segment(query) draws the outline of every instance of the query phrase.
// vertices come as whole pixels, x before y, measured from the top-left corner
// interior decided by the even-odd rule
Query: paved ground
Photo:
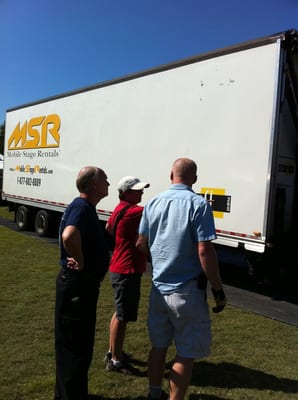
[[[228,301],[230,305],[274,319],[291,325],[298,326],[298,280],[293,276],[276,278],[274,283],[266,283],[254,280],[245,269],[238,268],[234,266],[223,264],[221,266],[222,276]]]
[[[224,285],[225,292],[228,300],[228,304],[246,311],[253,312],[257,314],[292,325],[293,325],[298,327],[298,306],[297,304],[278,299],[275,299],[267,295],[263,295],[255,292],[242,289],[234,286]]]
[[[229,305],[273,319],[291,325],[298,326],[298,287],[296,282],[284,281],[278,290],[272,287],[261,284],[251,282],[244,271],[239,272],[239,270],[232,267],[228,268],[224,265],[224,271],[223,276],[224,286]],[[0,224],[16,230],[16,224],[6,219],[0,217]],[[38,238],[37,234],[30,232],[23,232],[25,234]],[[58,239],[40,239],[49,241],[58,244]]]

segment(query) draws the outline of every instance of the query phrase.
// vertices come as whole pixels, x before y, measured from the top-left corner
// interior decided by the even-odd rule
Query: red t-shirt
[[[109,268],[111,272],[118,273],[142,273],[146,270],[147,256],[139,251],[135,246],[138,235],[138,229],[140,221],[142,215],[143,207],[137,205],[133,205],[127,209],[123,217],[120,219],[116,228],[115,245]],[[108,221],[109,225],[113,226],[119,212],[130,203],[121,200],[119,204],[117,205]]]

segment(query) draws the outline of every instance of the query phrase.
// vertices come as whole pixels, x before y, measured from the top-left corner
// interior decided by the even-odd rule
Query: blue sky
[[[293,28],[298,29],[298,0],[175,0],[0,0],[0,72],[0,123],[4,122],[7,109],[54,95],[84,87],[170,62],[268,35]]]

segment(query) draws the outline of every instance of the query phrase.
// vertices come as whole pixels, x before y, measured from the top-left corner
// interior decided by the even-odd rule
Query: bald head
[[[97,167],[93,166],[87,166],[82,168],[79,172],[77,176],[76,183],[78,189],[80,193],[80,197],[86,198],[95,206],[100,200],[108,195],[108,190],[109,184],[107,176],[105,172],[101,169]]]
[[[172,167],[171,174],[171,179],[172,183],[181,183],[186,184],[186,185],[191,187],[196,181],[197,177],[197,167],[196,163],[192,160],[187,158],[180,158],[176,160],[175,160]]]
[[[92,186],[92,185],[97,178],[102,176],[105,175],[104,171],[97,167],[91,166],[87,166],[82,168],[79,172],[77,176],[76,183],[78,189],[80,193],[87,193],[91,190]]]

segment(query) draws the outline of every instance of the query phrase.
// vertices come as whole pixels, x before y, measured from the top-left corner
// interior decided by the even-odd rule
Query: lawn
[[[45,400],[53,398],[55,367],[53,344],[55,280],[58,269],[58,246],[54,244],[16,232],[0,225],[0,248],[1,270],[0,288],[1,318],[0,338],[2,345],[0,349],[0,400]],[[195,363],[192,380],[188,393],[189,399],[198,400],[247,400],[271,400],[298,399],[298,328],[229,306],[220,314],[211,314],[213,331],[213,340],[212,355]],[[146,362],[149,344],[146,328],[147,306],[150,283],[150,276],[144,274],[142,288],[142,296],[138,322],[129,324],[125,345],[126,350],[133,353],[136,366],[140,367],[140,376],[125,376],[104,370],[103,358],[108,346],[108,328],[113,309],[113,296],[108,277],[103,281],[98,308],[98,316],[94,357],[89,376],[89,388],[95,399],[141,399],[147,396],[147,369]],[[169,353],[168,362],[174,356],[172,347]],[[210,300],[210,308],[214,301]]]

